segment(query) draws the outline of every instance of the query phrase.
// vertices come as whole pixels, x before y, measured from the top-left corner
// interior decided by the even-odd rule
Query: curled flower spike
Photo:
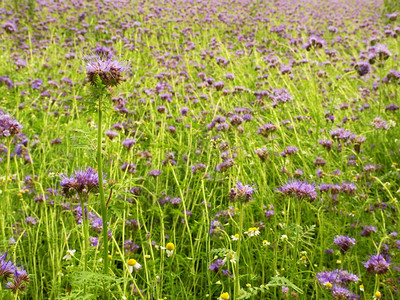
[[[129,69],[127,62],[119,62],[118,60],[97,55],[83,57],[86,64],[86,72],[87,78],[90,84],[97,87],[98,83],[97,81],[99,77],[103,85],[108,86],[106,87],[116,86],[123,81],[122,73]]]

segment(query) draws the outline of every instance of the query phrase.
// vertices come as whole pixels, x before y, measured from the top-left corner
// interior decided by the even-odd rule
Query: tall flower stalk
[[[92,85],[91,92],[93,97],[98,103],[98,134],[97,157],[97,164],[99,184],[99,188],[101,208],[101,212],[103,224],[103,259],[104,267],[103,271],[106,276],[109,268],[108,259],[108,220],[107,207],[104,195],[104,189],[102,177],[103,176],[102,155],[102,103],[112,91],[111,87],[119,85],[123,81],[122,72],[129,70],[127,65],[116,60],[111,56],[96,56],[85,57],[86,65],[86,73],[88,82]]]

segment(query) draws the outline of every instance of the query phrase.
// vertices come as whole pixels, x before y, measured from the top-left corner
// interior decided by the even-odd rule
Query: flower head
[[[260,233],[259,228],[255,227],[251,227],[253,228],[249,228],[248,231],[245,232],[245,235],[246,233],[249,237],[258,236]]]
[[[364,263],[364,265],[369,273],[380,274],[384,274],[388,271],[390,266],[389,264],[382,255],[378,254],[380,255],[371,255],[369,260],[368,261]]]
[[[349,249],[355,245],[356,241],[355,239],[350,237],[344,236],[337,236],[336,238],[335,236],[334,242],[339,248],[339,249],[341,252],[343,254],[349,250]]]
[[[89,193],[90,191],[99,187],[98,174],[96,170],[89,167],[85,170],[81,171],[77,171],[70,177],[63,175],[61,177],[62,179],[60,183],[62,187],[64,193],[68,195],[73,191],[80,193]]]
[[[291,180],[286,184],[275,190],[287,196],[294,196],[300,199],[308,198],[310,202],[314,201],[316,199],[317,195],[314,185],[305,181],[293,180]]]
[[[97,75],[101,80],[102,84],[109,87],[112,86],[116,86],[123,81],[122,73],[129,69],[127,62],[120,62],[104,55],[101,56],[97,55],[92,56],[87,56],[83,59],[86,61],[86,73],[88,81],[94,86],[98,85],[97,84]]]
[[[11,116],[0,111],[0,137],[6,137],[13,136],[17,134],[22,130],[22,126],[17,122],[19,121],[13,120]]]
[[[5,279],[9,278],[13,274],[16,269],[16,266],[7,258],[8,254],[7,252],[1,255],[0,256],[0,278],[4,278]]]
[[[240,182],[239,181],[236,185],[236,189],[232,188],[229,193],[230,200],[233,201],[238,201],[248,202],[252,200],[252,195],[255,190],[255,188],[251,187],[254,185],[244,185]]]
[[[229,297],[229,293],[227,292],[223,293],[220,295],[220,296],[219,300],[229,300],[230,298]]]
[[[175,246],[173,243],[169,242],[168,244],[167,242],[166,248],[166,252],[168,257],[172,256],[174,252]]]
[[[131,274],[133,271],[133,269],[137,270],[137,271],[141,269],[142,268],[142,264],[141,266],[135,259],[130,259],[127,261],[128,267],[128,269]]]
[[[74,256],[74,255],[76,251],[76,250],[69,249],[66,251],[66,255],[62,258],[65,260],[71,260],[72,256]]]

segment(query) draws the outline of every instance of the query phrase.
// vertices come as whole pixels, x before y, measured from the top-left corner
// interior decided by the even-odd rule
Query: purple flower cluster
[[[76,171],[70,178],[65,175],[61,175],[61,180],[60,184],[65,195],[69,195],[74,192],[80,194],[84,193],[87,194],[92,191],[98,189],[99,185],[98,174],[96,170],[90,167],[85,170],[80,171]]]
[[[19,122],[14,119],[9,115],[2,112],[0,112],[0,137],[5,137],[14,136],[21,132],[22,128],[23,128],[20,124]]]
[[[332,289],[332,295],[334,299],[359,299],[359,296],[353,293],[348,289],[348,285],[352,282],[359,282],[359,277],[344,270],[340,270],[336,269],[336,270],[317,273],[317,279],[320,284],[325,288]]]
[[[28,284],[30,280],[28,273],[20,267],[18,266],[7,257],[8,253],[7,252],[0,255],[0,280],[7,280],[6,287],[15,292],[20,291],[24,291]]]
[[[366,268],[368,273],[377,274],[379,275],[387,273],[390,267],[390,265],[385,259],[383,255],[377,254],[379,255],[371,255],[369,260],[368,261],[364,263],[365,268]]]
[[[96,80],[96,75],[100,78],[103,85],[108,86],[115,86],[119,84],[123,80],[122,73],[129,69],[127,63],[122,63],[117,60],[113,60],[112,57],[108,58],[104,56],[93,55],[85,57],[86,63],[86,72],[89,83],[93,85],[97,85]]]
[[[276,191],[281,193],[286,196],[293,196],[299,199],[307,199],[311,202],[312,202],[317,198],[317,194],[315,190],[315,186],[312,184],[305,181],[294,180],[290,180],[288,183],[276,189]]]
[[[351,248],[355,245],[356,241],[355,239],[347,236],[336,236],[334,239],[334,244],[336,244],[338,246],[341,253],[344,254]]]
[[[237,201],[244,202],[248,202],[252,200],[252,194],[253,194],[255,190],[256,189],[252,187],[255,185],[244,185],[240,182],[239,181],[236,185],[236,189],[232,188],[229,193],[229,197],[230,201],[236,202]]]

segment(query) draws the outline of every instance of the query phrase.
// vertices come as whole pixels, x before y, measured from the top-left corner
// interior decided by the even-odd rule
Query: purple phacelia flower
[[[0,112],[0,137],[6,137],[13,136],[21,132],[22,128],[23,128],[20,124],[19,122],[14,119],[12,119],[10,115]]]
[[[273,132],[277,130],[277,127],[271,123],[267,123],[269,124],[264,124],[264,125],[258,128],[257,134],[261,135],[265,137],[267,137]]]
[[[209,270],[214,272],[217,273],[218,273],[218,272],[224,264],[224,263],[223,259],[219,259],[215,260],[209,267]]]
[[[371,255],[369,260],[368,261],[364,263],[364,265],[367,270],[367,272],[374,274],[380,274],[378,275],[384,274],[388,272],[390,266],[389,264],[382,255],[378,254],[379,255]]]
[[[16,270],[16,266],[13,263],[8,257],[7,259],[8,254],[7,252],[0,255],[0,278],[2,279],[6,279],[10,278],[15,271]]]
[[[288,183],[275,190],[285,195],[286,196],[294,196],[300,199],[307,199],[311,202],[315,200],[317,198],[317,194],[315,190],[315,186],[312,184],[305,181],[294,180],[290,180]]]
[[[326,286],[327,283],[329,283],[333,286],[339,285],[340,286],[345,286],[352,282],[357,282],[359,281],[359,277],[344,270],[340,270],[336,269],[336,270],[317,273],[317,279],[322,286]]]
[[[86,61],[86,73],[89,83],[95,86],[97,85],[97,81],[96,76],[100,78],[103,85],[110,87],[111,86],[115,86],[121,83],[123,79],[122,73],[129,69],[127,63],[118,61],[111,58],[102,57],[97,55],[87,56],[83,59]]]
[[[332,297],[335,299],[342,300],[346,299],[347,300],[356,300],[361,298],[357,295],[348,290],[347,288],[339,286],[334,286],[332,290]]]
[[[161,175],[161,171],[159,170],[153,170],[149,172],[148,175],[149,176],[156,177],[160,175]]]
[[[61,175],[61,180],[60,184],[64,193],[64,194],[68,195],[72,192],[81,193],[88,193],[98,188],[99,186],[98,174],[96,169],[89,167],[85,170],[81,171],[77,171],[70,177],[64,176],[66,175]]]
[[[252,200],[252,194],[253,194],[255,190],[253,187],[255,185],[244,185],[240,182],[239,181],[236,185],[236,189],[232,188],[229,193],[229,199],[234,202],[239,201],[244,202],[248,202]]]
[[[288,155],[292,155],[298,152],[299,151],[298,148],[297,148],[293,146],[288,146],[290,147],[285,148],[283,152],[279,154],[282,156],[285,157]]]
[[[131,138],[129,138],[125,139],[122,143],[122,145],[128,149],[128,150],[132,148],[136,143],[136,140]]]
[[[350,237],[344,236],[336,236],[334,240],[334,244],[335,244],[338,246],[341,253],[344,254],[352,247],[355,245],[356,241],[355,239]]]

